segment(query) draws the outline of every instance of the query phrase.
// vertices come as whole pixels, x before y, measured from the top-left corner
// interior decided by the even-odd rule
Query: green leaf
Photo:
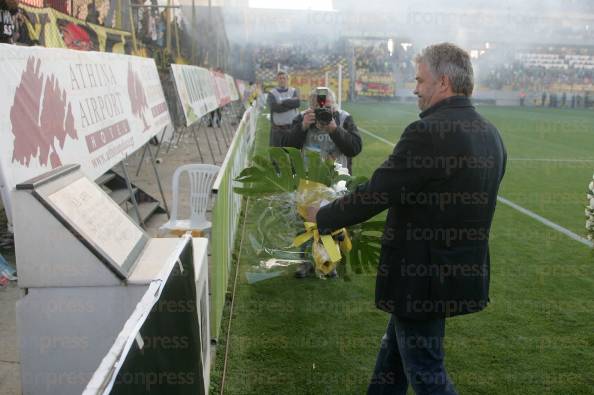
[[[252,159],[252,167],[245,168],[234,181],[241,182],[244,186],[234,188],[234,191],[245,196],[254,196],[266,194],[275,194],[295,191],[299,180],[294,176],[292,168],[291,160],[287,152],[281,148],[271,148],[269,151],[269,158],[267,158],[257,155]]]
[[[307,152],[305,162],[300,150],[293,148],[270,147],[268,151],[268,157],[257,155],[252,158],[252,166],[243,170],[235,180],[243,184],[242,187],[235,188],[234,192],[247,196],[256,196],[260,194],[270,194],[296,191],[301,179],[305,179],[330,186],[342,179],[349,179],[339,175],[335,170],[332,161],[322,161],[319,155],[314,152]]]
[[[381,248],[381,237],[384,225],[383,221],[370,221],[365,223],[355,225],[349,228],[352,241],[353,247],[348,256],[349,264],[355,273],[370,273],[375,271],[379,260]]]
[[[354,177],[350,176],[347,180],[346,188],[351,192],[355,190],[359,185],[363,184],[368,181],[368,178],[363,176],[358,176]]]
[[[278,177],[278,181],[283,187],[284,191],[292,191],[298,188],[298,183],[295,182],[296,178],[294,175],[290,159],[288,153],[281,148],[274,147],[269,149],[269,156]]]
[[[382,233],[384,229],[385,223],[384,221],[367,221],[359,225],[362,231],[373,231]]]
[[[297,179],[297,185],[299,184],[299,180],[307,178],[306,177],[305,167],[301,151],[295,148],[284,148],[288,154],[290,158],[295,176]]]
[[[333,162],[329,160],[323,161],[317,153],[308,150],[305,154],[306,156],[307,170],[307,179],[316,182],[329,186],[333,185],[335,180],[337,180],[339,175],[334,168]]]

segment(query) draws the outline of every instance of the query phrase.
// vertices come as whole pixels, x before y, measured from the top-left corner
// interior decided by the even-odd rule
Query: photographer
[[[330,159],[341,164],[351,172],[351,158],[359,154],[362,148],[362,141],[351,115],[345,111],[337,109],[334,92],[326,87],[315,88],[311,93],[309,102],[310,107],[293,119],[291,130],[283,135],[282,147],[293,147],[305,150],[314,151],[320,154],[323,160]]]

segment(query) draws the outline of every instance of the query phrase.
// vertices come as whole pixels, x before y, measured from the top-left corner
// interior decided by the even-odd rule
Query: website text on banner
[[[153,59],[108,53],[78,51],[65,49],[34,47],[23,47],[0,44],[0,73],[5,81],[3,93],[0,97],[0,189],[9,221],[11,224],[10,195],[15,185],[64,164],[79,164],[87,177],[94,180],[142,146],[171,123],[170,117],[155,63]]]
[[[212,216],[213,220],[211,247],[213,261],[210,286],[212,298],[211,309],[211,333],[214,338],[218,337],[221,322],[233,252],[239,225],[239,219],[243,201],[241,195],[233,192],[234,180],[249,163],[255,139],[258,116],[258,107],[255,101],[252,106],[245,112],[213,186],[213,191],[216,195]]]
[[[196,66],[172,64],[171,69],[177,92],[185,116],[186,126],[192,125],[209,112],[216,110],[219,106],[219,102],[215,85],[215,81],[209,70]]]

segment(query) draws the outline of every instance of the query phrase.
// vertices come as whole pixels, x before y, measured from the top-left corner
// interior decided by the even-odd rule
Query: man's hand
[[[336,123],[334,119],[330,122],[331,123],[325,124],[316,123],[316,126],[319,130],[324,131],[328,133],[334,133],[332,132],[336,131],[337,127]]]
[[[317,205],[313,206],[310,206],[306,208],[306,221],[309,222],[316,223],[316,215],[320,209],[321,208]]]
[[[315,114],[313,109],[309,108],[304,112],[302,124],[302,130],[307,130],[311,125],[315,123]]]

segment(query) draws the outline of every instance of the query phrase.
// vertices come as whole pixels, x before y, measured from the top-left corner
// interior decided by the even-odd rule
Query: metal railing
[[[259,109],[255,103],[244,113],[222,165],[218,176],[213,185],[213,193],[216,197],[212,214],[211,249],[212,258],[211,273],[211,337],[218,338],[225,301],[225,297],[232,260],[232,254],[239,224],[239,218],[242,207],[242,197],[233,192],[233,181],[244,168],[248,165],[254,145]]]

